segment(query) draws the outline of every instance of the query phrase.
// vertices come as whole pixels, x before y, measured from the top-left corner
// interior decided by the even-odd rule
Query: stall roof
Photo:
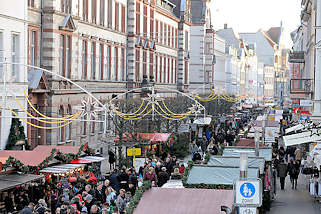
[[[193,123],[195,124],[202,125],[209,125],[210,124],[212,119],[209,117],[204,117],[206,118],[201,118],[195,119]]]
[[[141,139],[146,141],[155,142],[165,142],[169,140],[172,133],[137,133],[137,135],[136,140],[139,141]],[[123,140],[129,141],[127,140],[132,140],[133,137],[132,134],[123,134]],[[118,142],[119,141],[119,137],[116,137],[114,140],[114,142]]]
[[[4,191],[5,190],[10,189],[18,185],[20,185],[37,180],[38,180],[44,177],[43,175],[24,174],[20,174],[14,173],[12,174],[8,174],[0,175],[0,191]]]
[[[221,210],[221,206],[224,205],[232,209],[233,197],[233,190],[222,190],[202,189],[184,188],[178,189],[156,188],[152,188],[144,193],[138,205],[133,213],[136,214],[169,214],[167,213],[184,214],[190,213],[205,214],[211,213],[220,214],[225,214]]]
[[[105,160],[105,158],[96,156],[84,156],[86,157],[82,157],[78,159],[72,161],[69,163],[78,164],[84,164],[89,163],[100,162],[104,160]]]
[[[51,152],[54,148],[55,149],[63,153],[71,153],[75,154],[79,152],[80,146],[61,146],[45,145],[39,145],[32,151],[47,151]]]
[[[33,166],[37,166],[45,160],[51,153],[51,151],[32,151],[14,150],[3,150],[1,151],[0,152],[0,156],[1,160],[6,160],[11,156],[18,160],[25,165]]]
[[[255,148],[255,141],[256,140],[252,139],[241,138],[239,142],[238,142],[236,146],[246,147],[250,147]],[[266,148],[267,146],[261,143],[259,143],[259,147],[262,148]]]
[[[230,156],[239,157],[240,155],[239,151],[252,151],[247,155],[250,157],[254,157],[255,153],[254,154],[255,148],[247,147],[226,147],[223,151],[223,156]],[[259,157],[263,157],[265,160],[266,161],[272,161],[272,148],[268,147],[266,148],[259,148]]]
[[[270,120],[266,120],[265,127],[279,127],[279,121]],[[254,122],[255,126],[260,127],[264,126],[263,125],[263,121],[262,120],[260,121],[261,120],[257,120]]]
[[[209,165],[222,166],[226,166],[239,167],[240,163],[240,158],[238,157],[219,156],[211,156],[207,164]],[[257,158],[253,157],[249,157],[248,160],[248,166],[251,167],[258,167],[260,170],[260,174],[263,174],[264,172],[265,161],[264,158],[259,157]]]
[[[62,165],[58,165],[45,168],[39,171],[41,173],[66,173],[78,168],[83,167],[84,167],[84,164],[60,164]]]
[[[234,181],[238,179],[239,179],[240,172],[239,167],[219,166],[212,166],[194,165],[191,169],[188,176],[187,180],[187,184],[202,184],[200,183],[207,184],[228,185],[233,185]],[[250,167],[248,169],[248,178],[251,179],[257,179],[259,175],[259,169]]]

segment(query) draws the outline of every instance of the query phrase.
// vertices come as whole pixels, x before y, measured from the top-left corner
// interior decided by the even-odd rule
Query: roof
[[[266,32],[271,39],[276,43],[278,44],[280,39],[281,31],[281,27],[272,27],[267,31]]]
[[[166,214],[170,213],[181,214],[190,214],[194,213],[201,214],[208,214],[210,209],[210,213],[217,214],[225,214],[221,210],[222,205],[226,206],[232,209],[233,197],[233,191],[231,190],[196,189],[188,188],[178,189],[156,188],[152,188],[144,193],[141,199],[133,213],[136,214]]]
[[[41,173],[65,173],[72,172],[76,169],[84,168],[85,165],[83,164],[59,164],[61,165],[57,165],[50,167],[45,168],[39,171]]]
[[[169,140],[172,133],[137,133],[136,140],[139,141],[141,139],[145,141],[156,142],[165,142]],[[127,141],[131,141],[133,137],[132,134],[123,134],[123,140]],[[119,140],[119,136],[114,139],[114,142],[118,142]]]
[[[2,150],[4,151],[0,151],[0,157],[2,160],[4,159],[8,160],[7,159],[11,156],[18,160],[25,165],[33,166],[37,166],[41,163],[48,157],[51,155],[51,151],[35,151],[11,150]]]
[[[265,31],[261,30],[261,31],[263,35],[267,40],[272,47],[274,47],[277,43],[273,41]]]
[[[240,158],[238,157],[219,156],[211,156],[207,164],[209,165],[222,166],[226,166],[239,167],[240,163]],[[263,174],[264,172],[265,161],[264,158],[258,157],[260,158],[250,157],[248,159],[248,166],[251,167],[258,167],[260,170],[260,174]]]
[[[20,185],[33,181],[40,179],[44,177],[43,175],[24,174],[18,174],[14,173],[12,174],[8,174],[0,175],[0,192],[5,190],[13,188],[16,186]]]
[[[188,176],[187,180],[187,184],[205,184],[226,185],[233,185],[234,181],[238,179],[239,179],[240,172],[239,167],[223,166],[198,165],[194,165],[191,169]],[[248,178],[250,179],[254,179],[258,178],[259,173],[259,169],[257,168],[253,168],[249,167],[248,170]]]
[[[71,153],[75,154],[79,152],[80,146],[63,146],[47,145],[39,145],[32,151],[50,151],[50,152],[54,149],[55,149],[63,153]]]
[[[255,155],[255,149],[250,147],[226,147],[223,151],[223,156],[230,156],[239,157],[240,155],[239,151],[250,151],[248,154],[249,157],[254,157]],[[272,161],[272,148],[268,147],[269,148],[259,148],[259,157],[263,157],[265,160],[266,161]]]
[[[70,163],[76,164],[89,163],[100,162],[104,160],[105,160],[105,158],[96,156],[84,156],[86,157],[81,157],[78,159],[71,161]]]
[[[39,83],[42,76],[43,71],[38,69],[33,69],[33,68],[29,70],[28,75],[28,88],[30,89],[34,89],[38,88]]]
[[[255,140],[253,139],[248,139],[242,138],[244,139],[240,139],[240,140],[237,144],[236,146],[246,147],[250,147],[255,148]],[[259,143],[259,147],[262,148],[267,147],[267,146],[261,143]]]

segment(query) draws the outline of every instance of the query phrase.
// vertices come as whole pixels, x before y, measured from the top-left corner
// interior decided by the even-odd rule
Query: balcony
[[[290,82],[290,93],[295,94],[311,94],[313,91],[313,80],[311,79],[291,79]]]
[[[304,52],[302,51],[293,51],[295,52],[290,52],[289,55],[289,60],[287,60],[291,63],[303,63],[305,62],[304,57]]]

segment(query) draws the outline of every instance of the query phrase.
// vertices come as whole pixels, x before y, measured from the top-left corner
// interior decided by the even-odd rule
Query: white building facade
[[[28,27],[27,22],[27,1],[14,0],[3,3],[0,9],[0,62],[15,63],[27,64],[27,48],[26,46],[28,37],[27,32]],[[0,117],[1,121],[0,125],[0,149],[4,149],[7,143],[10,130],[13,113],[7,108],[9,107],[17,113],[21,117],[26,118],[27,115],[21,110],[16,100],[17,99],[25,109],[27,105],[23,93],[28,91],[27,68],[16,64],[0,64],[0,79],[1,113]],[[4,79],[6,83],[4,87]]]

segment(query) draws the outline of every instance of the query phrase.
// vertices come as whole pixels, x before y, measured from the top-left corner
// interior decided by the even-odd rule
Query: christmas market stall
[[[221,211],[221,206],[226,206],[232,210],[233,208],[233,190],[218,190],[200,189],[172,188],[152,188],[152,189],[145,191],[141,199],[136,204],[137,207],[132,209],[134,214],[144,214],[151,213],[155,214],[174,213],[194,213],[201,214],[216,213],[225,213]],[[131,212],[125,212],[130,214]]]

